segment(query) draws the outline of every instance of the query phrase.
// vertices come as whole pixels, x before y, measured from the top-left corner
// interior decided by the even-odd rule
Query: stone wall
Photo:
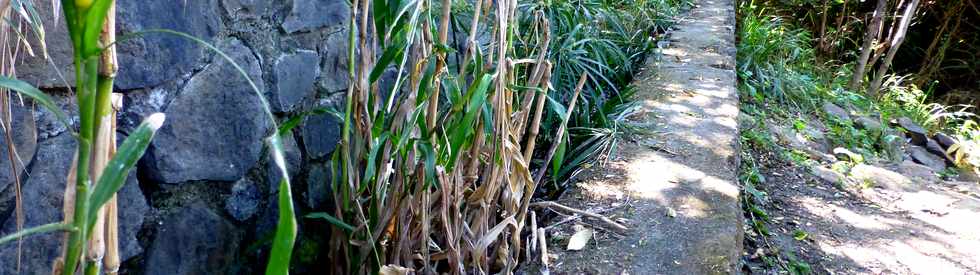
[[[119,44],[121,70],[115,88],[126,97],[119,121],[121,138],[152,112],[165,112],[168,120],[120,194],[121,248],[128,274],[249,274],[263,269],[268,238],[273,233],[278,211],[274,203],[279,175],[274,173],[261,139],[273,130],[259,100],[239,73],[229,64],[196,43],[171,35],[153,33]],[[309,110],[337,107],[347,86],[346,65],[348,2],[339,0],[208,0],[174,1],[117,0],[120,36],[144,30],[162,28],[185,32],[212,43],[234,59],[265,93],[279,121]],[[60,221],[65,178],[76,146],[73,137],[49,113],[29,103],[14,108],[13,139],[25,171],[20,171],[27,227]],[[295,203],[301,214],[323,209],[327,204],[329,173],[326,164],[338,141],[340,122],[329,114],[307,116],[285,143],[294,185]],[[17,68],[19,77],[55,96],[59,104],[71,114],[77,113],[69,88],[74,81],[70,48],[63,20],[54,20],[51,12],[43,12],[49,60],[43,59],[38,47],[35,56],[23,55]],[[50,274],[51,262],[59,252],[60,234],[47,234],[25,238],[21,258],[21,272],[17,272],[17,244],[0,246],[0,274]],[[5,148],[0,155],[0,235],[15,232],[13,177]],[[298,271],[314,269],[316,245],[324,240],[322,225],[304,220],[296,259]],[[50,1],[36,1],[41,11],[51,11]]]

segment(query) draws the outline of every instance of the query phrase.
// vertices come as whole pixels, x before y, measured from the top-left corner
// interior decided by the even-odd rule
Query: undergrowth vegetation
[[[801,151],[798,146],[783,146],[782,136],[775,132],[785,125],[792,125],[793,134],[801,134],[803,140],[814,140],[808,133],[819,131],[831,150],[843,160],[833,163],[830,167],[844,175],[850,167],[867,161],[878,160],[901,161],[903,157],[890,150],[897,139],[905,139],[901,127],[889,126],[893,120],[905,116],[923,127],[929,134],[948,133],[958,141],[946,153],[953,158],[955,164],[963,169],[976,171],[980,164],[980,128],[972,106],[938,104],[931,85],[925,88],[917,86],[912,75],[886,75],[878,91],[874,84],[867,90],[853,89],[849,82],[855,76],[851,58],[857,55],[858,49],[847,50],[861,43],[847,40],[846,28],[856,29],[860,22],[849,22],[851,18],[838,23],[838,27],[814,35],[802,22],[819,23],[821,14],[807,10],[807,20],[790,20],[804,4],[794,1],[741,0],[737,2],[738,25],[737,36],[738,87],[742,106],[741,128],[742,158],[739,181],[743,188],[742,205],[753,235],[748,239],[761,243],[760,247],[773,245],[770,239],[774,234],[767,227],[771,220],[765,209],[769,202],[766,192],[758,188],[766,179],[761,170],[773,163],[783,163],[799,167],[810,167],[821,161],[820,155]],[[793,274],[806,274],[812,272],[806,263],[798,261],[792,251],[774,250],[780,252],[762,256],[762,261],[769,267]],[[841,107],[853,117],[841,120],[824,107],[827,102]],[[842,1],[808,1],[813,5],[839,8]],[[956,173],[954,168],[936,174],[944,178]],[[888,19],[895,24],[893,32],[901,28],[898,17]],[[858,126],[856,116],[869,121]],[[895,15],[904,10],[895,8]]]
[[[787,119],[812,115],[823,118],[834,145],[855,149],[868,156],[884,155],[882,143],[888,142],[886,135],[860,129],[848,121],[836,121],[821,113],[820,106],[826,102],[833,103],[872,117],[886,124],[894,118],[908,117],[932,133],[943,132],[953,134],[960,142],[956,153],[961,155],[963,166],[978,166],[978,162],[975,148],[980,144],[976,119],[972,105],[945,105],[931,101],[930,90],[923,90],[911,82],[907,76],[890,75],[885,78],[879,96],[872,96],[849,89],[847,83],[852,74],[851,65],[840,59],[831,59],[821,62],[811,34],[805,29],[786,22],[779,9],[785,7],[760,1],[740,1],[738,8],[739,19],[738,38],[739,89],[744,103],[766,106],[769,113]]]
[[[622,122],[634,109],[628,84],[636,68],[655,45],[655,36],[671,24],[671,17],[689,2],[684,0],[431,1],[354,0],[349,32],[350,85],[345,109],[337,114],[344,119],[341,145],[333,157],[335,205],[331,212],[314,214],[334,224],[328,256],[338,274],[369,273],[406,268],[425,272],[476,273],[512,272],[534,244],[527,243],[529,203],[548,181],[554,191],[584,163],[595,161],[614,150],[617,137],[624,129]],[[392,78],[382,77],[384,71],[396,71]]]

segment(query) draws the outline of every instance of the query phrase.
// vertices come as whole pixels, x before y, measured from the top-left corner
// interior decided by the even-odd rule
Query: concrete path
[[[737,273],[742,241],[742,216],[738,200],[739,188],[737,184],[738,150],[738,131],[736,119],[739,112],[736,86],[734,29],[735,15],[733,0],[700,0],[697,6],[679,21],[660,57],[653,56],[634,83],[643,111],[631,118],[633,124],[647,134],[631,134],[635,140],[622,143],[609,166],[579,184],[580,188],[565,199],[566,203],[589,209],[594,209],[623,204],[628,209],[622,216],[630,228],[629,233],[616,237],[597,237],[597,242],[583,251],[559,251],[553,271],[558,274],[724,274]]]

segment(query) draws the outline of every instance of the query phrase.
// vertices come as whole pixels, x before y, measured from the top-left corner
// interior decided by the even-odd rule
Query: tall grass
[[[813,109],[816,103],[813,98],[819,81],[814,77],[815,55],[812,47],[810,34],[804,30],[798,29],[783,21],[781,17],[768,14],[766,6],[756,6],[755,1],[740,1],[738,8],[739,19],[738,32],[737,71],[740,82],[740,89],[747,97],[761,101],[769,99],[782,103]]]
[[[628,84],[635,67],[654,43],[650,33],[667,27],[666,17],[678,11],[682,1],[666,0],[632,2],[615,0],[497,1],[407,1],[355,0],[352,6],[348,52],[350,84],[342,117],[344,122],[340,147],[333,155],[335,205],[331,212],[310,215],[332,223],[330,250],[327,254],[339,274],[380,272],[383,268],[403,267],[428,273],[490,273],[514,271],[522,255],[529,254],[534,245],[526,243],[530,202],[550,168],[552,178],[568,177],[572,168],[611,149],[619,123],[631,111]],[[384,70],[397,70],[395,79],[380,78]],[[649,9],[667,7],[666,15]],[[381,85],[383,81],[394,82],[393,86]]]

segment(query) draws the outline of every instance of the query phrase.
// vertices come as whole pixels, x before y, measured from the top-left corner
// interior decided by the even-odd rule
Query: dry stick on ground
[[[537,233],[538,237],[538,241],[541,258],[540,258],[542,266],[547,267],[549,264],[549,255],[547,249],[547,236],[545,228],[539,228]]]
[[[554,210],[560,210],[565,212],[569,212],[579,214],[583,216],[593,218],[598,220],[602,222],[612,228],[623,233],[629,229],[627,227],[604,216],[590,212],[577,209],[566,206],[555,202],[549,201],[543,201],[541,202],[536,202],[531,204],[531,206],[544,208],[548,208]]]

